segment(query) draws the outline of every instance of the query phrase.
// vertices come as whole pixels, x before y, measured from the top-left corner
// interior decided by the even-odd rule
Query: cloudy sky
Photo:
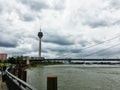
[[[42,56],[49,58],[58,58],[62,57],[66,58],[70,57],[74,58],[93,57],[101,58],[112,57],[116,57],[116,58],[120,57],[120,0],[65,0],[0,0],[0,52],[6,53],[10,56],[21,55],[27,56],[25,55],[34,56],[38,56],[38,43],[39,39],[37,35],[41,28],[44,35],[42,39]]]

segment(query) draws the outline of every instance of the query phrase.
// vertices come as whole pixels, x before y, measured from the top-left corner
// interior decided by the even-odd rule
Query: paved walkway
[[[0,71],[0,90],[8,90],[5,82],[2,82],[2,78],[1,73]]]

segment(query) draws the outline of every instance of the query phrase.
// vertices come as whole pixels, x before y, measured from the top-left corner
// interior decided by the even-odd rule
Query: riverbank
[[[51,65],[60,65],[64,63],[58,62],[40,62],[42,63],[33,62],[33,64],[32,62],[30,66],[33,67],[39,67]]]

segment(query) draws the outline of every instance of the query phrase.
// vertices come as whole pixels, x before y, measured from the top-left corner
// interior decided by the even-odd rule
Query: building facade
[[[5,53],[0,53],[0,61],[3,60],[1,61],[7,60],[7,54]]]

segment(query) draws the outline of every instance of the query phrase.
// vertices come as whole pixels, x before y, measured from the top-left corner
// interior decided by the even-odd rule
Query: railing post
[[[19,66],[18,71],[18,78],[22,79],[21,78],[22,74],[22,70]]]
[[[13,72],[13,75],[16,75],[16,71],[14,67],[12,74]]]
[[[48,76],[47,79],[47,90],[57,90],[57,76]]]
[[[27,71],[23,71],[22,74],[22,80],[26,82],[27,80]]]

